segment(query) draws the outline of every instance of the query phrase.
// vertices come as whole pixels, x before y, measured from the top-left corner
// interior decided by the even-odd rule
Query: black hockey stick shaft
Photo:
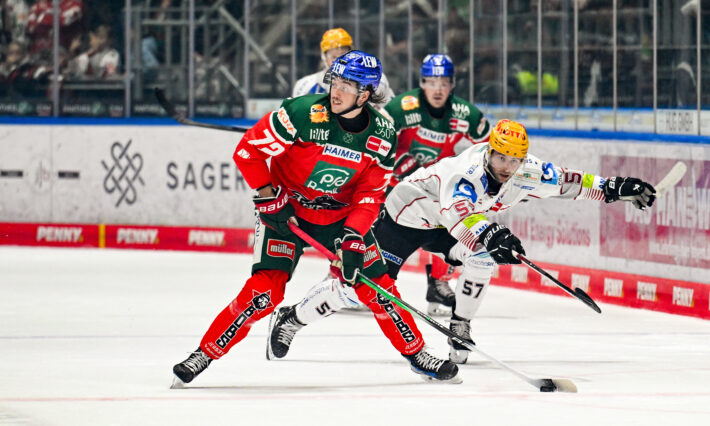
[[[238,126],[231,126],[214,124],[194,121],[186,117],[185,114],[178,112],[173,104],[169,101],[167,99],[163,90],[156,87],[154,91],[156,97],[161,106],[166,112],[170,116],[177,121],[182,124],[206,128],[217,130],[237,132],[245,132],[250,129],[250,127]]]
[[[576,386],[569,379],[534,379],[500,361],[484,352],[475,345],[462,339],[456,334],[427,315],[380,286],[369,278],[358,272],[358,277],[360,281],[376,291],[380,294],[410,313],[423,320],[440,332],[468,349],[477,353],[500,367],[532,385],[540,390],[551,391],[557,390],[565,392],[576,392]],[[338,260],[338,257],[324,246],[294,224],[289,221],[289,228],[293,232],[307,243],[313,247],[331,261]]]
[[[577,298],[598,313],[601,313],[601,309],[591,297],[585,292],[579,288],[572,289],[561,282],[549,273],[531,261],[521,254],[514,252],[514,255],[526,265],[543,276],[549,279],[558,286],[573,297]]]

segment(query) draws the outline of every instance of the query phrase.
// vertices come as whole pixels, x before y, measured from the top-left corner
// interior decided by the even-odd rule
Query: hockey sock
[[[285,286],[288,279],[288,272],[276,270],[262,270],[254,273],[247,281],[237,296],[214,320],[202,340],[200,346],[205,353],[212,359],[218,359],[229,351],[231,347],[244,338],[248,333],[253,323],[264,317],[268,316],[283,299]]]
[[[444,260],[437,256],[431,255],[431,263],[432,267],[431,276],[435,279],[441,281],[448,281],[452,279],[455,268],[444,261]]]
[[[411,314],[379,294],[375,290],[364,284],[360,284],[356,289],[357,294],[361,302],[368,306],[373,312],[380,327],[395,348],[404,355],[410,355],[416,353],[423,347],[425,342],[421,333],[418,329]],[[395,281],[386,274],[372,280],[395,296],[400,297],[395,285]]]

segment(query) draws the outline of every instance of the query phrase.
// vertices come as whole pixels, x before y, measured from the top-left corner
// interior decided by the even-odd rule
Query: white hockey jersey
[[[292,93],[292,97],[302,96],[308,94],[327,93],[329,90],[329,86],[323,82],[326,70],[322,70],[306,76],[296,81]],[[389,101],[394,98],[394,94],[390,86],[387,78],[383,73],[378,87],[376,91],[376,94],[384,96],[384,100],[380,103],[374,105],[378,110],[382,110]]]
[[[503,184],[496,195],[489,195],[487,177],[484,170],[484,157],[489,144],[478,144],[467,149],[457,156],[443,159],[429,167],[419,169],[396,186],[387,197],[385,206],[390,217],[400,225],[418,229],[447,228],[450,234],[473,251],[479,235],[489,224],[488,217],[516,205],[526,198],[556,198],[604,200],[602,186],[606,179],[580,171],[557,167],[528,154],[524,163],[512,178]]]

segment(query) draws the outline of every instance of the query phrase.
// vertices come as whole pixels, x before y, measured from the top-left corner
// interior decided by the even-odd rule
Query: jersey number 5
[[[472,294],[474,298],[478,298],[485,284],[481,283],[474,283],[470,281],[466,280],[463,285],[463,288],[462,293],[468,296]],[[474,291],[473,287],[474,285],[477,289],[475,295],[473,295]]]
[[[253,139],[248,142],[264,153],[270,156],[276,156],[286,151],[283,145],[276,141],[276,139],[272,136],[268,130],[264,129],[263,132],[266,137],[262,139]]]

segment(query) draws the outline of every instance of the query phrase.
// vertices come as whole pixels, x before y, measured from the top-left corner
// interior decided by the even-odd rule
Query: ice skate
[[[470,336],[470,320],[464,319],[459,317],[454,314],[451,319],[450,326],[450,330],[460,337],[463,340],[475,345]],[[454,363],[459,364],[466,364],[468,356],[470,352],[466,347],[456,342],[449,338],[447,343],[450,345],[449,360]]]
[[[425,380],[440,383],[447,383],[458,384],[463,382],[458,375],[458,367],[453,363],[449,361],[440,359],[428,353],[425,348],[416,353],[411,355],[403,355],[410,363],[412,371],[422,376]]]
[[[198,375],[207,368],[212,361],[199,347],[184,361],[178,364],[173,367],[173,372],[175,375],[171,388],[181,388],[185,383],[189,383]]]
[[[268,360],[271,360],[285,357],[289,351],[291,343],[297,331],[305,326],[296,318],[295,310],[295,306],[286,306],[276,309],[271,315],[267,337],[267,349],[266,356]]]
[[[455,301],[455,294],[447,282],[438,280],[432,277],[430,273],[430,268],[427,268],[427,286],[426,301],[429,302],[427,310],[428,314],[437,316],[450,315]]]

